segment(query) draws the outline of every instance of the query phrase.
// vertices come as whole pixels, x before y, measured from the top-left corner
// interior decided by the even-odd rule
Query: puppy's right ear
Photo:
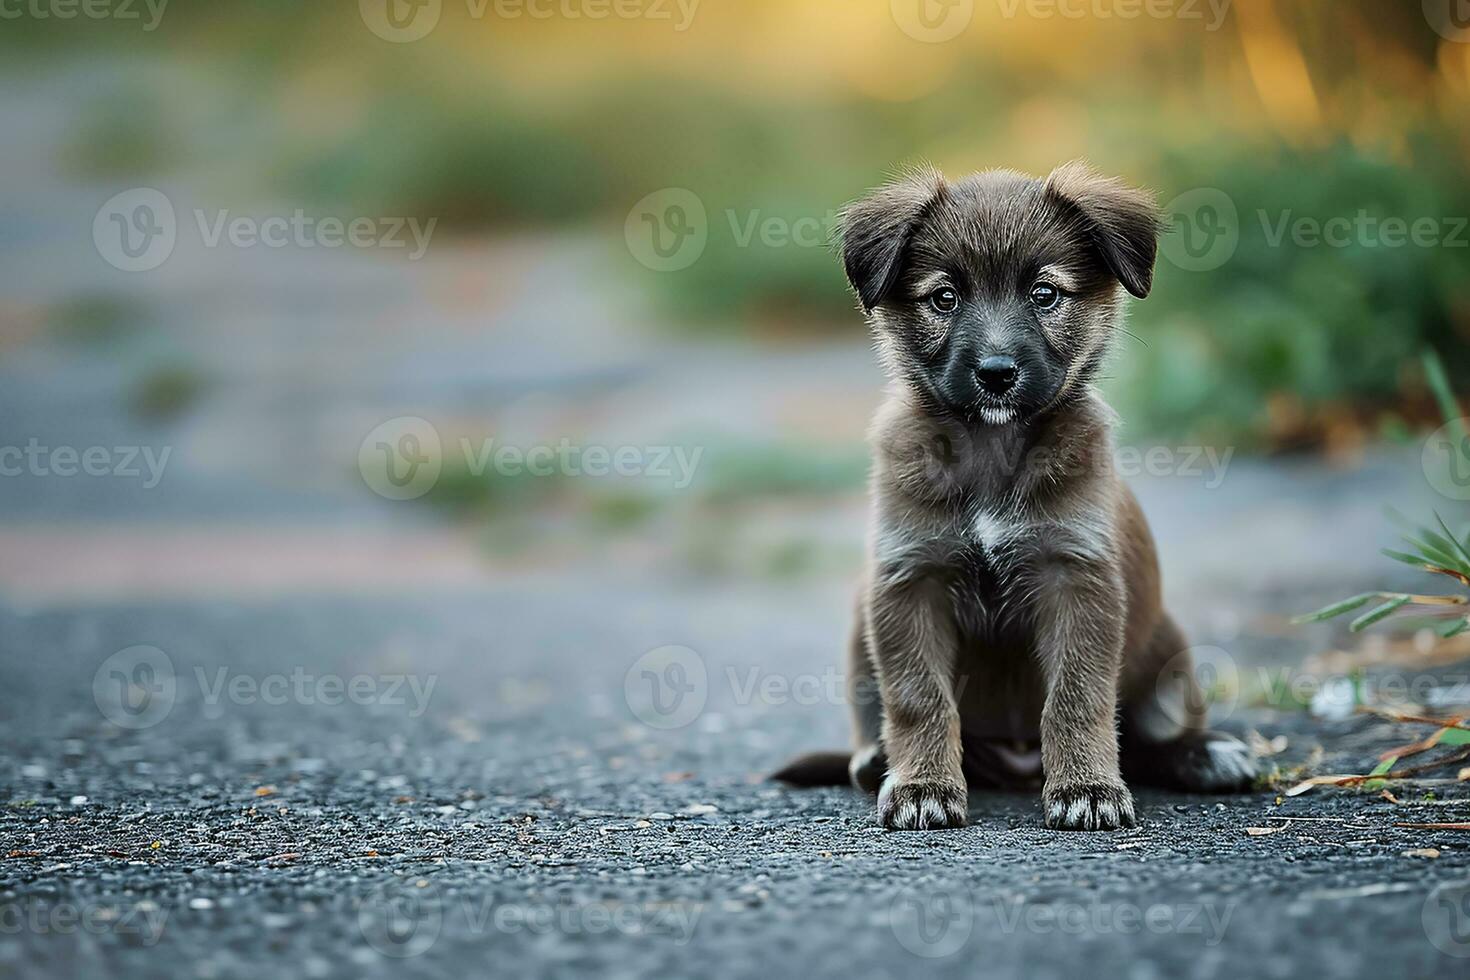
[[[869,312],[887,296],[897,281],[904,248],[930,206],[944,188],[944,177],[931,167],[911,172],[875,190],[868,196],[845,207],[840,219],[840,246],[847,277],[865,312]]]

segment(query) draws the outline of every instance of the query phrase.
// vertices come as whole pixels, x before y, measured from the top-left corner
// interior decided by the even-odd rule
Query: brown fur
[[[1163,609],[1155,548],[1137,500],[1112,470],[1111,412],[1090,385],[1122,317],[1123,290],[1144,298],[1151,288],[1158,220],[1152,197],[1071,163],[1043,181],[1002,170],[952,183],[926,169],[889,184],[846,210],[842,227],[843,260],[893,385],[872,426],[871,541],[850,650],[854,743],[848,774],[854,785],[878,793],[881,822],[895,830],[958,826],[967,819],[967,789],[979,785],[1009,785],[1042,775],[1045,823],[1058,829],[1104,829],[1134,823],[1133,799],[1122,777],[1191,789],[1237,789],[1254,771],[1242,744],[1204,729],[1204,705],[1188,667],[1185,640]],[[831,782],[842,760],[829,754],[797,761],[776,775],[791,782]],[[997,354],[1014,359],[1017,380],[1000,396],[986,388],[976,364]],[[1061,299],[1045,309],[1037,284],[1057,287]],[[935,295],[948,288],[960,299],[951,313]],[[876,687],[879,699],[855,696]]]

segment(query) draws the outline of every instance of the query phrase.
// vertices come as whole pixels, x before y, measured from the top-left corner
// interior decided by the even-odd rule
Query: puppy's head
[[[1142,298],[1150,291],[1160,222],[1152,196],[1072,162],[1040,180],[1009,171],[987,171],[952,183],[932,169],[916,172],[883,187],[843,211],[840,245],[847,275],[872,326],[887,370],[913,389],[925,410],[971,423],[1001,425],[1033,416],[1082,391],[1099,367],[1121,312],[1123,290]]]

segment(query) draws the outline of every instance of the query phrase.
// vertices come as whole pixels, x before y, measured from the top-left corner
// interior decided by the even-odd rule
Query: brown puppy
[[[1040,180],[1009,171],[983,172],[952,183],[928,169],[893,182],[845,210],[841,227],[842,258],[892,383],[870,431],[874,455],[870,552],[851,645],[849,688],[853,712],[855,752],[816,754],[795,761],[775,777],[804,786],[845,781],[875,792],[883,825],[897,830],[954,827],[967,822],[967,786],[1023,784],[1042,776],[1045,826],[1060,829],[1108,829],[1135,823],[1133,800],[1123,779],[1203,792],[1248,786],[1255,764],[1239,739],[1205,730],[1205,702],[1195,682],[1184,638],[1162,608],[1155,547],[1135,498],[1112,470],[1111,412],[1091,385],[1123,316],[1124,291],[1145,298],[1151,287],[1159,219],[1152,197],[1073,163]]]

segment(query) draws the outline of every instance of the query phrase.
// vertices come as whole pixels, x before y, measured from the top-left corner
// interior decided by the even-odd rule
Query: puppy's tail
[[[769,777],[799,787],[842,786],[850,784],[849,765],[852,753],[846,752],[825,751],[808,753],[797,757]]]

